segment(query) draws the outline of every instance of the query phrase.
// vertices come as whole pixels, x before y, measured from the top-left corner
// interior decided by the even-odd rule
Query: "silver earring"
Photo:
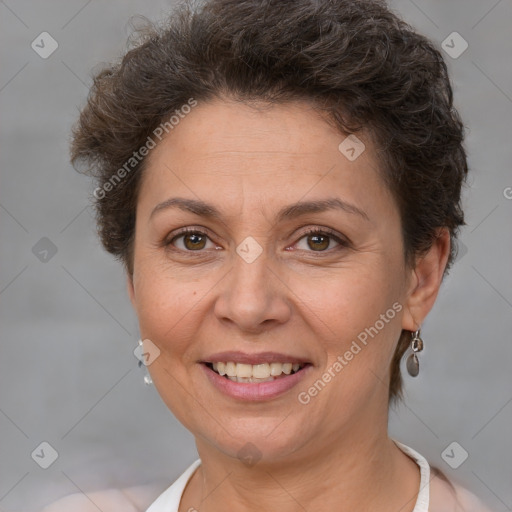
[[[146,369],[146,373],[144,376],[143,380],[146,385],[151,385],[153,382],[151,377],[148,371]],[[140,369],[143,365],[143,362],[140,358],[138,362],[138,366]],[[143,341],[139,339],[138,343],[142,348],[143,344]]]
[[[423,351],[423,341],[420,337],[420,329],[412,333],[411,346],[412,352],[407,359],[406,363],[407,371],[412,377],[416,377],[419,373],[419,361],[417,356],[417,352]]]

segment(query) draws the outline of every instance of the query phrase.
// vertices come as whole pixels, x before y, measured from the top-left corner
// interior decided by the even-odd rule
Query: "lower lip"
[[[235,382],[217,373],[201,362],[201,365],[211,383],[219,390],[230,397],[250,401],[260,401],[267,400],[278,397],[293,387],[303,379],[312,366],[309,364],[296,373],[270,381],[259,383],[243,383]]]

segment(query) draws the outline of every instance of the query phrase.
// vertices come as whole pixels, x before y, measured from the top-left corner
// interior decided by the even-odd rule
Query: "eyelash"
[[[340,237],[333,231],[328,228],[312,228],[301,234],[296,243],[308,236],[315,235],[323,235],[335,240],[340,246],[322,251],[304,251],[320,255],[332,252],[340,248],[347,248],[351,245],[348,241]],[[184,228],[174,235],[172,238],[164,240],[163,244],[166,249],[194,255],[195,254],[200,255],[205,251],[201,250],[195,251],[179,249],[173,247],[173,242],[187,234],[195,234],[208,237],[211,240],[207,233],[196,228],[189,228]]]

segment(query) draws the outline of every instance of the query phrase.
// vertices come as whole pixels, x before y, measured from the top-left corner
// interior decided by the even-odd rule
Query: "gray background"
[[[0,206],[2,231],[0,289],[1,318],[0,395],[0,511],[32,511],[68,493],[161,480],[168,485],[197,457],[192,436],[174,419],[152,386],[145,386],[133,352],[138,340],[137,321],[126,294],[122,266],[101,249],[95,235],[94,218],[90,205],[91,181],[75,172],[68,163],[69,131],[91,83],[91,72],[98,64],[115,58],[125,49],[130,17],[139,13],[157,21],[167,13],[172,1],[100,0],[47,1],[0,0],[0,51],[1,167]],[[390,415],[390,434],[416,449],[455,481],[464,484],[498,512],[512,509],[510,428],[512,416],[511,343],[512,318],[511,247],[512,176],[510,172],[512,97],[511,42],[512,2],[508,0],[396,0],[391,5],[409,22],[440,45],[449,34],[457,30],[470,45],[458,59],[445,56],[452,73],[456,104],[468,127],[467,146],[472,174],[464,199],[468,225],[462,230],[463,253],[443,285],[436,304],[422,329],[426,346],[421,356],[421,373],[417,379],[406,378],[406,402]],[[40,468],[30,455],[42,441],[50,442],[60,456],[47,470]],[[42,59],[31,47],[31,43],[42,31],[50,32],[60,46],[48,59]],[[455,440],[470,454],[458,469],[451,469],[440,455]],[[43,237],[50,238],[58,252],[46,262],[40,261],[31,249]]]

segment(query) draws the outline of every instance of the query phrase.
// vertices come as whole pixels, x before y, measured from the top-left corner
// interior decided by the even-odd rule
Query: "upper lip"
[[[204,363],[231,362],[254,365],[268,363],[294,363],[303,364],[310,363],[310,361],[304,358],[288,354],[273,352],[263,352],[251,354],[238,351],[224,351],[208,356],[199,362]]]

